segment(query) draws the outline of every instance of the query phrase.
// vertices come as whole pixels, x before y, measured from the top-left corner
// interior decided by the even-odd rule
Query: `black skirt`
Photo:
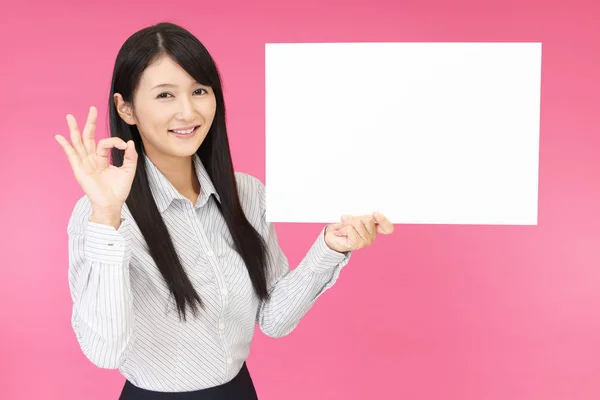
[[[222,385],[197,391],[168,393],[151,391],[139,388],[135,386],[128,381],[126,381],[119,400],[258,400],[254,385],[248,370],[246,364],[244,363],[238,375],[229,382]]]

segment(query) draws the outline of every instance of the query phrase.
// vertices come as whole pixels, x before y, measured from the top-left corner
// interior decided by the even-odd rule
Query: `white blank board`
[[[447,224],[537,225],[541,53],[541,43],[273,43],[266,45],[266,186],[267,220],[271,222],[335,222],[344,214],[359,215],[380,211],[394,223]]]

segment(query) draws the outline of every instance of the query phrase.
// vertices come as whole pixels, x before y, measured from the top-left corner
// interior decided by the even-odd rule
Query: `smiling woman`
[[[145,133],[142,137],[146,154],[153,160],[153,155],[160,153],[167,153],[177,157],[183,157],[193,155],[204,140],[212,124],[216,111],[216,96],[211,86],[201,84],[195,79],[168,55],[156,55],[150,65],[145,69],[141,75],[138,87],[131,100],[125,101],[121,93],[115,91],[114,98],[116,109],[121,117],[127,124],[139,126],[138,130]],[[191,72],[208,82],[199,70]],[[183,139],[191,139],[185,141],[173,140],[173,137]],[[167,131],[172,135],[164,135]]]
[[[370,245],[378,233],[390,234],[394,228],[382,214],[343,218],[340,223],[325,226],[300,264],[292,271],[278,243],[274,226],[265,220],[265,185],[250,175],[234,172],[226,129],[225,108],[218,69],[205,47],[188,31],[174,24],[162,23],[138,31],[125,42],[116,58],[109,102],[111,138],[94,141],[97,112],[92,106],[82,135],[73,117],[68,115],[71,143],[59,134],[56,138],[66,153],[77,180],[85,194],[76,204],[69,222],[69,280],[73,303],[72,325],[84,354],[100,368],[118,368],[127,380],[120,399],[257,399],[246,363],[256,322],[265,334],[276,338],[290,333],[322,293],[335,283],[343,266],[348,263],[351,251]]]
[[[217,192],[221,196],[223,218],[231,231],[235,245],[241,251],[256,293],[262,300],[267,297],[265,249],[264,241],[244,216],[236,188],[225,124],[225,109],[220,79],[216,66],[205,47],[189,32],[170,24],[163,24],[137,32],[126,41],[117,56],[109,101],[111,135],[127,141],[134,140],[137,152],[146,156],[138,159],[138,166],[127,204],[148,245],[154,259],[175,298],[181,317],[186,318],[186,304],[194,314],[201,302],[191,282],[186,276],[170,240],[170,236],[149,196],[145,165],[152,162],[178,192],[195,204],[200,192],[200,184],[191,159],[197,152]],[[122,165],[123,153],[113,148],[113,158],[116,166]],[[197,127],[190,136],[183,133],[192,126]]]

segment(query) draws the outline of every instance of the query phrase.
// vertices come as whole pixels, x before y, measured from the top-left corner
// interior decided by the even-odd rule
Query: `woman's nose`
[[[193,119],[194,115],[194,111],[193,106],[190,100],[188,99],[182,99],[180,103],[179,110],[177,116],[178,119],[186,121]]]

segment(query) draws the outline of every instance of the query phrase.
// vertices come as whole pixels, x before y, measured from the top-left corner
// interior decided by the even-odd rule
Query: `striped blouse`
[[[143,236],[125,205],[122,210],[122,224],[117,228],[88,221],[93,210],[86,195],[77,201],[68,224],[69,248],[69,283],[73,303],[72,326],[83,353],[92,363],[102,368],[117,369],[133,384],[144,389],[166,392],[191,391],[215,386],[228,382],[238,373],[248,356],[255,324],[269,337],[279,337],[289,334],[322,293],[333,285],[350,256],[333,251],[325,243],[323,230],[296,269],[291,269],[278,243],[274,226],[265,220],[265,188],[261,181],[247,174],[235,172],[242,206],[249,221],[266,240],[271,263],[268,284],[271,296],[269,301],[261,302],[256,296],[243,261],[234,249],[233,241],[217,206],[219,197],[199,157],[195,156],[194,163],[202,191],[195,204],[181,195],[146,156],[146,165],[151,191],[185,269],[204,303],[198,317],[190,316],[187,322],[180,322],[175,304],[163,278],[150,255]]]

